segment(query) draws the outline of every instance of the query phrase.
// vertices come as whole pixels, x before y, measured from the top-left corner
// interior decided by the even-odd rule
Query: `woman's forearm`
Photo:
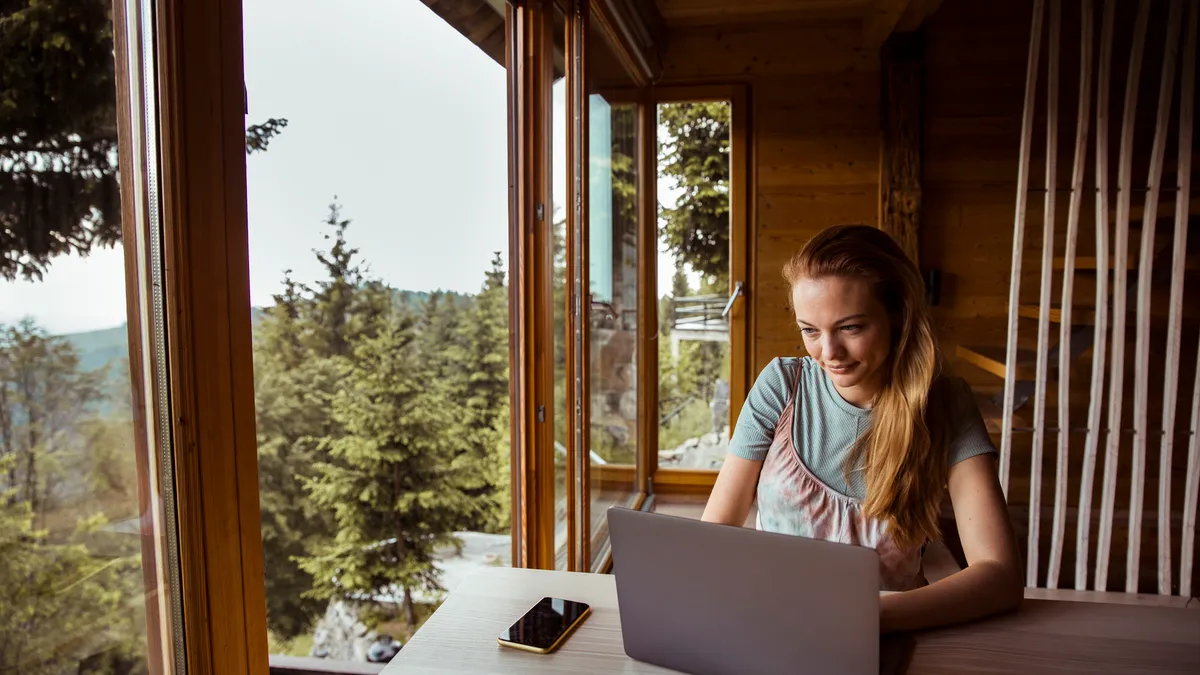
[[[998,562],[982,561],[931,585],[911,591],[881,596],[881,632],[908,631],[968,621],[1013,609],[1020,605],[1023,595],[1023,583],[1019,574]]]

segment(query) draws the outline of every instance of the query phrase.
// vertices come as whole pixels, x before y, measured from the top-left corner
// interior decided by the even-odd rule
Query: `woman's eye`
[[[848,325],[840,327],[842,331],[853,334],[859,332],[863,326],[860,325]]]
[[[807,327],[801,327],[800,329],[803,334],[808,336],[815,335],[817,331],[815,328]]]

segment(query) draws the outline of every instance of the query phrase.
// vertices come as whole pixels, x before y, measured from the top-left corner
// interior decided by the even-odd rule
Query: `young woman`
[[[759,376],[742,410],[726,458],[704,512],[703,520],[741,526],[757,499],[759,529],[872,547],[879,552],[882,590],[906,591],[881,597],[881,630],[911,630],[973,619],[1018,606],[1023,594],[1021,566],[994,462],[995,451],[968,387],[961,380],[942,375],[920,277],[916,268],[886,232],[868,226],[839,226],[822,231],[785,265],[783,273],[791,288],[791,305],[809,357],[774,359]],[[922,573],[922,556],[927,542],[938,537],[938,518],[943,496],[949,492],[968,568],[929,586]]]

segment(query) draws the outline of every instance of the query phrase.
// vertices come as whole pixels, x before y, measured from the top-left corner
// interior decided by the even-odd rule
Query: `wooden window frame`
[[[552,219],[548,216],[552,199],[552,110],[554,7],[552,0],[525,0],[507,5],[507,72],[509,92],[510,246],[510,367],[513,535],[513,566],[553,570],[555,562],[553,295],[552,281],[553,259]]]
[[[574,0],[566,19],[565,59],[567,135],[566,161],[567,175],[566,269],[567,285],[566,332],[567,428],[567,571],[591,571],[590,493],[590,270],[588,192],[589,168],[589,126],[587,44],[591,2],[587,0]]]
[[[757,334],[754,307],[754,250],[755,234],[753,162],[752,110],[749,86],[742,84],[705,84],[654,87],[652,91],[652,109],[656,112],[658,104],[697,101],[727,101],[731,104],[730,152],[730,248],[741,253],[730,258],[730,278],[744,280],[749,290],[733,311],[745,313],[745,322],[736,322],[731,326],[730,343],[731,371],[742,375],[730,380],[730,420],[731,434],[754,377],[750,369],[755,360],[753,337]],[[647,433],[649,483],[652,494],[697,494],[711,491],[719,472],[714,470],[658,468],[658,427],[656,418]],[[657,251],[657,155],[655,151],[647,172],[652,180],[651,195],[654,229],[649,235]],[[654,385],[657,410],[657,349],[653,352],[654,370],[647,373]],[[651,268],[652,278],[657,280],[657,270]],[[657,298],[657,288],[649,292]]]
[[[201,3],[176,0],[156,2],[159,182],[165,298],[171,434],[174,451],[185,662],[188,675],[268,672],[266,616],[259,508],[249,273],[244,114],[242,8],[240,0],[213,0]]]
[[[114,76],[116,87],[116,107],[122,234],[126,299],[128,366],[130,384],[134,451],[139,521],[140,560],[146,616],[146,665],[150,675],[161,675],[183,668],[182,624],[176,612],[182,605],[177,560],[177,540],[169,423],[164,423],[162,412],[168,409],[163,386],[166,372],[160,341],[153,338],[163,316],[155,314],[155,271],[151,253],[157,245],[157,236],[151,236],[152,225],[148,189],[157,168],[150,163],[155,116],[146,109],[154,97],[153,87],[146,87],[146,72],[153,72],[153,53],[147,52],[146,45],[153,44],[153,29],[143,26],[146,6],[139,0],[116,0],[113,4]]]

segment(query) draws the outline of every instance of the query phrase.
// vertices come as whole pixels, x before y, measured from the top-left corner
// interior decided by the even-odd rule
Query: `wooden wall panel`
[[[879,82],[877,54],[860,48],[861,25],[853,21],[742,25],[727,29],[688,27],[669,32],[663,70],[668,83],[741,82],[751,87],[755,219],[754,268],[751,298],[756,319],[750,366],[753,377],[773,357],[803,354],[802,342],[788,311],[787,288],[780,275],[782,264],[814,234],[834,224],[876,222],[878,216]]]
[[[757,372],[774,356],[803,355],[802,342],[788,313],[787,289],[778,272],[783,262],[817,231],[837,223],[878,222],[880,73],[878,54],[860,47],[861,27],[856,21],[829,20],[707,26],[669,26],[663,60],[663,84],[744,83],[751,88],[754,186],[752,300],[756,319],[751,368]],[[921,267],[941,270],[941,300],[933,311],[942,351],[950,365],[978,390],[990,395],[1000,390],[1001,380],[953,358],[957,344],[1005,345],[1015,186],[1031,13],[1031,1],[946,0],[925,24],[925,77],[923,104]],[[1078,97],[1079,0],[1064,0],[1061,55],[1060,157],[1069,157]],[[1026,264],[1022,271],[1022,302],[1034,302],[1038,292],[1043,213],[1032,207],[1026,220]],[[1029,460],[1027,435],[1013,464],[1013,507],[1016,520],[1027,518]],[[1035,112],[1030,186],[1044,185],[1046,129],[1044,91]],[[1122,3],[1118,11],[1113,72],[1124,72],[1136,3]],[[1087,355],[1072,366],[1071,418],[1084,425],[1088,395]],[[1200,304],[1185,300],[1200,290],[1192,274],[1185,295],[1184,353],[1196,346]],[[1144,187],[1153,119],[1139,121],[1133,175]],[[1083,200],[1078,256],[1094,255],[1094,203]],[[1095,276],[1075,274],[1076,314],[1094,304]],[[1023,320],[1018,344],[1025,349],[1037,345],[1032,320]],[[1168,285],[1152,290],[1153,316],[1161,306],[1164,331]],[[1151,36],[1161,34],[1166,15],[1164,3],[1151,16]],[[1069,463],[1078,473],[1084,443],[1071,441]],[[1072,162],[1060,161],[1056,183],[1070,184]],[[1145,59],[1161,64],[1161,47],[1149,41]],[[1060,225],[1066,224],[1068,192],[1058,198]],[[1161,369],[1162,345],[1152,343],[1151,365]],[[1124,85],[1122,76],[1112,83],[1112,101],[1120,102]],[[1065,241],[1065,227],[1058,227],[1054,243],[1060,252]],[[1117,493],[1126,500],[1129,480],[1121,477]],[[1072,502],[1078,490],[1077,476],[1068,481]],[[1123,562],[1113,556],[1113,573],[1123,573]],[[1173,155],[1168,157],[1165,177],[1173,178]],[[1153,90],[1141,108],[1154,111]],[[1171,470],[1178,474],[1183,464],[1178,452]],[[1147,480],[1158,480],[1151,456]],[[1041,498],[1053,499],[1053,480]],[[1042,193],[1033,193],[1029,203],[1041,204]],[[1058,298],[1062,280],[1057,280],[1051,293]],[[1054,477],[1055,467],[1049,462],[1044,475]],[[1068,543],[1064,564],[1075,554]],[[1118,125],[1109,144],[1115,148]]]

